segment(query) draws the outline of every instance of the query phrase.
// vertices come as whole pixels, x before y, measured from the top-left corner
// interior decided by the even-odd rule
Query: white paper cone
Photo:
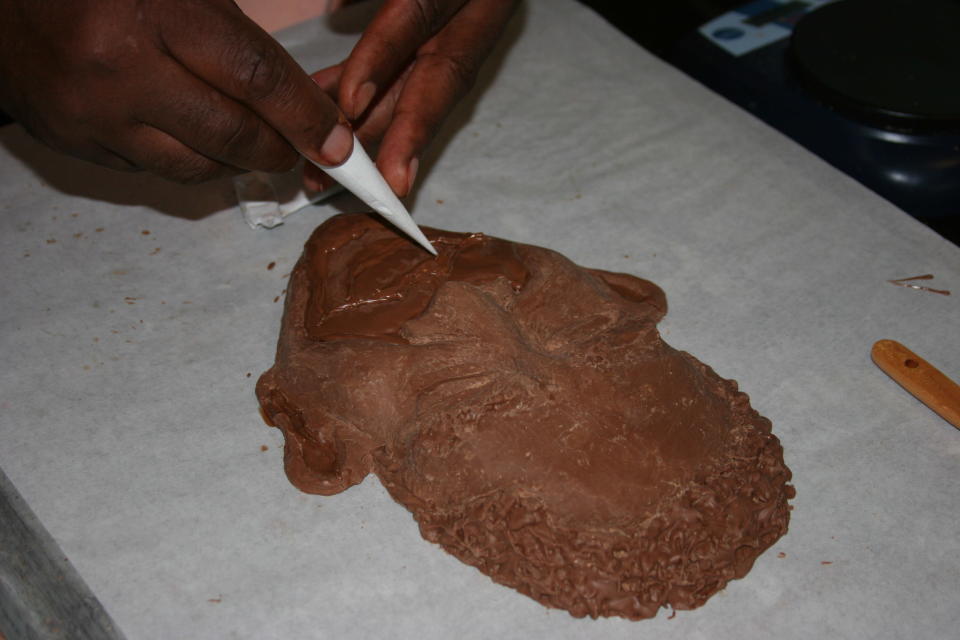
[[[336,167],[330,167],[314,163],[326,173],[341,184],[374,210],[433,254],[438,255],[435,249],[413,220],[404,206],[393,192],[355,136],[352,153],[344,163]]]

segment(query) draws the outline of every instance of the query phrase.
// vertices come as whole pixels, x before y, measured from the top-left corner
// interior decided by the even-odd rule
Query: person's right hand
[[[326,165],[339,165],[352,151],[352,135],[332,100],[308,77],[276,41],[246,17],[231,0],[0,0],[0,106],[40,139],[56,149],[112,168],[150,171],[180,182],[197,182],[242,170],[284,171],[297,161],[297,150]]]
[[[314,73],[311,77],[329,94],[338,96],[338,103],[356,127],[357,137],[365,147],[377,147],[376,164],[397,196],[406,196],[410,191],[417,173],[420,157],[448,114],[472,86],[483,63],[493,48],[520,0],[387,0],[381,6],[347,59],[340,63]],[[330,180],[313,167],[305,166],[304,180],[311,189],[321,190],[329,186]]]

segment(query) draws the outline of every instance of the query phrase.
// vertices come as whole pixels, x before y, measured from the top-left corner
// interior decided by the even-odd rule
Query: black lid
[[[922,131],[960,129],[960,0],[842,0],[824,6],[804,16],[797,24],[790,43],[790,53],[795,68],[804,84],[818,99],[858,120],[895,130]]]

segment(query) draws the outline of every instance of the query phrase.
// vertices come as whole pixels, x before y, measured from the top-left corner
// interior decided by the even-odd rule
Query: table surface
[[[782,440],[798,493],[789,533],[758,560],[753,570],[697,610],[641,622],[576,620],[497,584],[420,538],[415,522],[372,478],[334,498],[296,492],[282,474],[282,437],[259,419],[253,383],[272,364],[286,278],[311,230],[330,214],[358,207],[349,197],[301,212],[273,231],[251,231],[240,219],[228,183],[181,188],[144,175],[118,174],[56,155],[13,126],[0,130],[0,355],[0,465],[128,638],[259,638],[393,637],[442,638],[770,638],[943,638],[959,624],[960,544],[956,535],[960,433],[912,398],[870,363],[869,348],[879,338],[899,339],[953,378],[960,377],[960,250],[782,136],[643,51],[585,8],[569,1],[530,0],[514,21],[470,100],[459,108],[427,157],[412,209],[421,224],[489,234],[550,247],[586,266],[633,273],[657,282],[667,291],[671,311],[660,326],[665,339],[739,381]],[[309,71],[341,59],[355,42],[364,6],[296,26],[280,36]],[[926,273],[951,297],[907,289],[886,281]]]

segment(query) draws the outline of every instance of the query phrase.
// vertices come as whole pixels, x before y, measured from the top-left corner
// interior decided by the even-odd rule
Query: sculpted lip
[[[258,382],[257,394],[268,421],[285,432],[285,469],[293,485],[311,493],[336,494],[374,472],[393,497],[411,511],[424,537],[503,584],[576,616],[653,617],[661,607],[688,609],[699,606],[732,579],[745,576],[757,556],[786,532],[793,487],[770,423],[750,407],[748,397],[706,365],[664,343],[655,326],[666,312],[666,299],[657,285],[632,276],[582,268],[550,250],[485,236],[423,229],[440,253],[434,259],[377,220],[363,215],[342,215],[328,220],[314,233],[292,275],[275,364]]]

